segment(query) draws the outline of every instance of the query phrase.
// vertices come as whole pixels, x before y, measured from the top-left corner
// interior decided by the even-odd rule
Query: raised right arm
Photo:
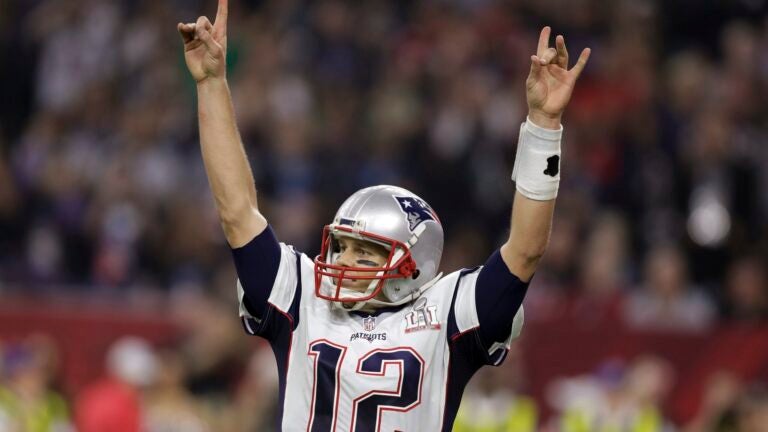
[[[233,248],[241,247],[263,231],[267,226],[267,221],[258,209],[257,194],[253,177],[235,122],[229,89],[225,79],[208,79],[198,85],[198,112],[202,155],[207,175],[215,200],[222,226],[229,245]]]
[[[198,115],[202,155],[207,175],[227,241],[232,248],[242,247],[267,228],[267,221],[258,209],[257,196],[254,179],[236,125],[231,96],[226,78],[226,48],[227,0],[219,0],[217,15],[213,25],[206,17],[199,17],[196,23],[178,24],[178,29],[184,41],[185,59],[189,70],[197,84],[198,104]]]

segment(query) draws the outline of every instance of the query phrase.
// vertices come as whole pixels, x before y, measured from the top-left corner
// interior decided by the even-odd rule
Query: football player
[[[202,16],[194,23],[179,23],[188,69],[197,83],[200,137],[204,163],[224,230],[236,264],[241,317],[246,332],[269,340],[279,367],[280,429],[290,431],[450,431],[466,383],[482,365],[499,365],[523,323],[522,299],[548,240],[559,182],[561,115],[591,52],[586,48],[570,70],[563,36],[557,36],[554,47],[549,47],[550,27],[543,28],[526,83],[529,114],[522,126],[512,178],[516,184],[509,239],[482,266],[444,275],[438,272],[443,245],[443,228],[435,212],[424,200],[405,189],[393,186],[374,186],[356,192],[342,204],[332,221],[323,228],[321,254],[313,259],[276,239],[274,232],[258,208],[254,180],[237,130],[225,72],[227,40],[227,0],[220,0],[214,24]]]

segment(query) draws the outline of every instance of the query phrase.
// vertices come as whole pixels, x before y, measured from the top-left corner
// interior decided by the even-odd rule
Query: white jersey
[[[473,335],[479,324],[475,302],[475,284],[480,268],[456,272],[442,278],[414,302],[403,306],[379,311],[374,315],[358,312],[347,312],[315,296],[314,262],[309,258],[280,243],[281,255],[276,278],[268,299],[269,311],[262,319],[255,318],[243,302],[244,292],[239,283],[240,312],[246,332],[267,338],[271,343],[277,360],[280,377],[280,429],[284,431],[409,431],[450,431],[459,405],[464,386],[479,367],[486,364],[501,364],[512,340],[519,334],[523,321],[522,306],[516,314],[509,337],[486,350]]]

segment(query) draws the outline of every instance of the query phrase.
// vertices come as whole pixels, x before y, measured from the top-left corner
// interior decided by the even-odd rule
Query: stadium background
[[[565,114],[563,178],[551,243],[526,299],[526,330],[504,366],[475,379],[466,399],[476,401],[478,417],[511,414],[521,425],[534,418],[539,430],[579,430],[579,418],[663,418],[663,429],[650,421],[641,430],[768,430],[768,173],[768,7],[763,0],[603,0],[285,1],[230,0],[228,73],[240,127],[260,190],[260,204],[282,240],[312,255],[319,249],[320,229],[348,194],[366,185],[386,183],[408,186],[432,204],[446,226],[443,271],[480,264],[505,236],[513,187],[509,180],[519,124],[526,114],[523,85],[539,29],[546,24],[565,37],[572,55],[589,45],[594,53]],[[205,179],[197,142],[194,86],[185,69],[176,23],[215,13],[213,1],[10,0],[0,6],[0,430],[64,430],[50,427],[77,424],[82,431],[97,430],[106,412],[127,430],[142,421],[152,430],[267,430],[272,419],[276,379],[269,348],[241,333],[236,315],[234,272]]]

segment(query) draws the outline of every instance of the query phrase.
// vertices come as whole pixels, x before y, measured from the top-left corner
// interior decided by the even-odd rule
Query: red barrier
[[[0,305],[0,341],[12,343],[30,335],[39,334],[49,336],[54,340],[59,351],[61,371],[61,387],[66,394],[73,395],[85,385],[98,378],[103,374],[105,353],[110,344],[120,337],[126,335],[136,335],[155,343],[167,341],[178,333],[169,320],[158,314],[122,309],[115,306],[97,305],[88,306],[79,303],[55,302],[50,303],[26,299],[22,300],[3,299]]]

